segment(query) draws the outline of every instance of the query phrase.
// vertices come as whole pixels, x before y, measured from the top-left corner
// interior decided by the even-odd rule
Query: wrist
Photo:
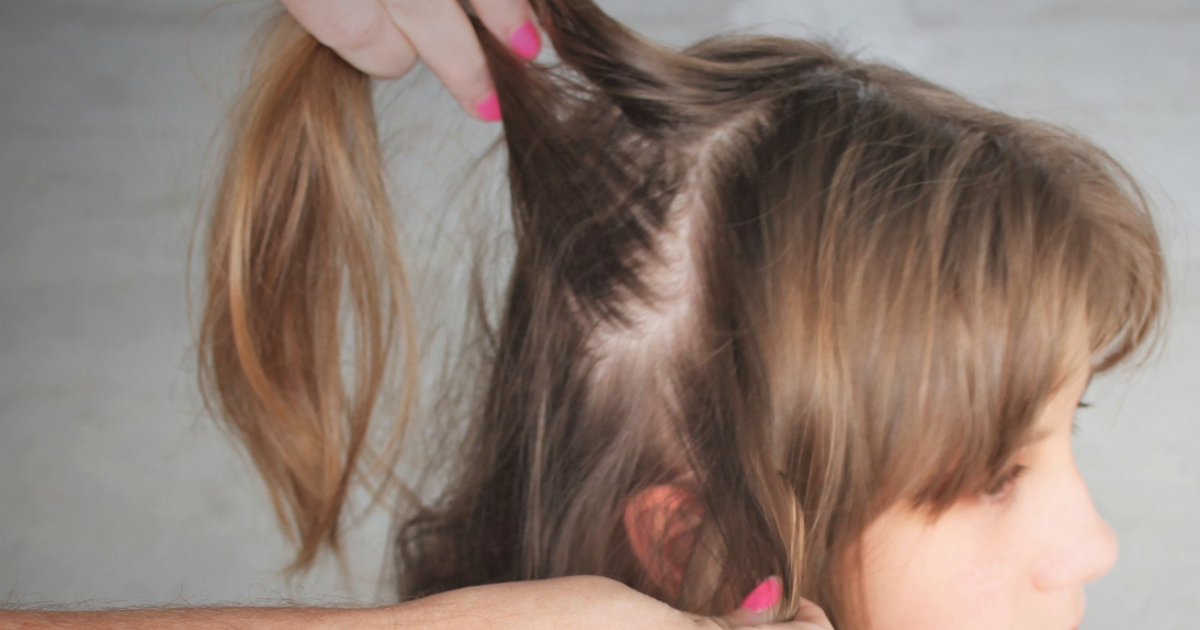
[[[521,581],[478,586],[454,590],[394,605],[368,610],[369,619],[355,630],[476,630],[482,627],[488,630],[558,630],[565,627],[585,628],[594,627],[598,620],[595,608],[611,599],[619,601],[618,593],[624,595],[628,588],[612,580],[591,576],[575,576],[533,581]]]

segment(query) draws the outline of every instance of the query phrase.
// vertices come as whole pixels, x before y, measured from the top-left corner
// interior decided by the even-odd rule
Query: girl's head
[[[1048,400],[1035,426],[1034,442],[1016,454],[1010,477],[981,495],[963,498],[929,524],[921,514],[899,503],[873,521],[862,538],[864,587],[873,627],[902,630],[910,628],[1029,629],[1068,629],[1077,627],[1085,605],[1082,586],[1108,571],[1116,560],[1117,546],[1112,531],[1096,513],[1074,465],[1070,444],[1073,413],[1088,380],[1082,370]]]
[[[837,628],[1069,628],[1082,607],[1080,586],[1107,570],[1116,552],[1111,533],[1095,513],[1069,455],[1070,416],[1088,379],[1130,357],[1156,331],[1163,297],[1164,265],[1150,216],[1134,184],[1100,149],[1060,129],[990,111],[895,68],[857,61],[822,44],[771,37],[722,37],[676,53],[643,41],[584,0],[532,2],[563,63],[554,69],[525,65],[480,28],[502,106],[516,244],[515,261],[460,475],[440,500],[408,522],[396,542],[406,593],[425,593],[482,583],[583,573],[612,576],[685,609],[723,614],[766,575],[782,575],[789,607],[803,594],[826,609]],[[361,123],[370,116],[368,91],[327,99],[320,73],[354,74],[288,23],[281,23],[242,116],[211,234],[205,365],[223,412],[245,438],[309,554],[323,541],[336,541],[337,514],[363,437],[374,389],[342,402],[336,317],[341,270],[360,280],[394,266],[386,230],[381,216],[382,192],[356,198],[355,182],[376,182],[378,160],[345,157],[378,150]],[[360,321],[379,323],[382,302],[356,298]],[[388,328],[363,326],[368,350]],[[304,114],[280,126],[280,107]],[[383,368],[375,360],[365,382],[377,383]]]

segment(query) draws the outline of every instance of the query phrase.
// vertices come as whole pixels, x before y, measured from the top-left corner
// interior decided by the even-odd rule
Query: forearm
[[[609,579],[581,576],[548,580],[497,584],[456,590],[395,605],[367,608],[239,607],[209,608],[174,608],[86,611],[0,610],[0,630],[419,630],[549,630],[609,627],[614,614],[627,619],[621,625],[628,629],[694,627],[695,623],[665,623],[686,621],[683,615],[658,602]]]
[[[490,630],[529,629],[538,627],[536,620],[520,617],[538,608],[539,588],[523,584],[500,584],[448,592],[400,604],[369,608],[271,607],[216,607],[154,608],[84,611],[0,610],[0,630],[384,630],[474,630],[484,625]]]
[[[0,610],[0,630],[192,630],[211,629],[234,630],[389,630],[396,628],[396,624],[386,625],[379,609],[308,608],[296,607],[223,607],[219,608],[174,608],[85,611]]]

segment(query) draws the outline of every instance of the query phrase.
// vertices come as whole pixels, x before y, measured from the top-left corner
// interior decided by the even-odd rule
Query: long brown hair
[[[824,607],[838,628],[861,628],[856,543],[875,515],[900,500],[935,515],[995,482],[1051,394],[1078,368],[1105,371],[1144,349],[1162,322],[1164,261],[1146,202],[1126,172],[1099,148],[1063,129],[990,111],[896,68],[857,60],[823,43],[763,36],[722,36],[676,52],[649,42],[604,15],[590,0],[536,0],[531,3],[562,61],[554,66],[526,65],[476,23],[501,103],[515,239],[515,258],[461,464],[441,500],[412,514],[395,540],[402,594],[419,595],[478,584],[576,574],[608,575],[691,611],[720,614],[765,575],[783,575],[788,610],[802,594]],[[281,516],[299,537],[297,568],[308,565],[324,542],[336,547],[338,519],[391,354],[405,325],[402,273],[388,218],[367,80],[281,15],[259,57],[259,71],[232,125],[233,141],[210,232],[202,371],[215,410],[235,428],[263,473]],[[621,518],[627,500],[643,488],[663,483],[685,486],[703,506],[704,519],[679,591],[651,581],[632,553]],[[342,383],[337,329],[345,278],[360,331],[354,392]]]

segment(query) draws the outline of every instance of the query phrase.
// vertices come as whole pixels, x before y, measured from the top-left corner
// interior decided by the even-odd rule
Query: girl
[[[794,617],[810,599],[842,630],[932,628],[1070,629],[1083,615],[1083,585],[1105,573],[1116,559],[1115,537],[1094,509],[1070,455],[1070,420],[1089,379],[1149,349],[1162,319],[1164,263],[1150,214],[1134,182],[1101,149],[1060,129],[990,111],[896,68],[860,61],[820,43],[772,37],[720,36],[679,52],[653,45],[607,17],[590,0],[537,0],[531,5],[563,63],[553,68],[527,64],[474,19],[503,117],[516,251],[505,300],[494,327],[462,463],[441,499],[408,519],[395,541],[402,596],[420,596],[487,584],[578,575],[606,576],[695,615],[726,615],[752,590],[779,620]],[[204,390],[256,460],[283,520],[300,542],[296,568],[309,565],[324,545],[337,549],[339,513],[367,446],[368,423],[388,378],[392,348],[404,340],[407,387],[414,369],[402,269],[390,223],[368,81],[286,18],[269,33],[238,116],[208,240],[207,300],[201,339]],[[352,304],[354,379],[344,381],[341,315],[344,296]]]

